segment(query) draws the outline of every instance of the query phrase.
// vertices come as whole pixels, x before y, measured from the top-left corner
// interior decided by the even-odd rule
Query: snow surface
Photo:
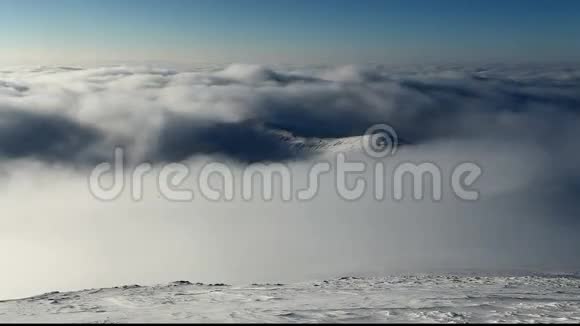
[[[221,284],[194,284],[184,281],[164,285],[145,287],[139,285],[61,293],[50,293],[30,298],[0,302],[0,322],[81,322],[104,323],[145,322],[442,322],[449,323],[484,322],[580,322],[580,279],[576,276],[474,276],[422,275],[418,276],[395,276],[384,278],[362,278],[346,277],[332,280],[285,285],[281,284],[255,284],[247,286],[232,286]]]

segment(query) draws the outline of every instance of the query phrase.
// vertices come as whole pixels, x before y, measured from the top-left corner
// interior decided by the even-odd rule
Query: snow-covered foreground
[[[0,302],[0,322],[93,322],[97,323],[152,322],[447,322],[580,322],[580,278],[567,276],[430,276],[426,275],[363,279],[348,277],[332,280],[288,285],[278,284],[256,284],[248,286],[230,286],[222,284],[194,284],[183,281],[167,285],[147,287],[133,286],[62,293],[51,293],[25,299]]]

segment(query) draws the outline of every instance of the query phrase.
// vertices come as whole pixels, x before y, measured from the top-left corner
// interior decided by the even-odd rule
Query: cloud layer
[[[577,152],[580,129],[580,69],[568,66],[535,66],[285,67],[236,65],[184,71],[130,67],[74,68],[66,67],[2,69],[0,75],[0,205],[3,209],[0,232],[0,287],[11,297],[51,290],[105,286],[139,282],[152,283],[185,279],[214,282],[260,282],[320,278],[350,273],[389,273],[395,271],[426,271],[436,269],[526,269],[556,271],[580,269],[577,257],[580,208],[580,156]],[[337,198],[332,174],[321,179],[320,194],[310,202],[254,201],[211,202],[199,197],[188,203],[167,202],[154,191],[155,178],[146,179],[146,199],[136,203],[126,196],[106,204],[91,197],[86,184],[88,172],[99,161],[110,160],[116,145],[125,147],[132,163],[182,161],[194,170],[210,158],[228,162],[238,173],[247,162],[288,162],[298,183],[303,182],[310,164],[319,157],[296,152],[281,134],[305,138],[335,138],[361,135],[374,123],[390,123],[406,143],[395,156],[384,160],[389,168],[400,162],[435,162],[446,173],[463,161],[477,162],[484,171],[476,186],[483,198],[476,202],[464,202],[447,193],[442,201],[377,201],[368,196],[352,203]],[[375,161],[367,157],[358,157],[370,164]]]
[[[271,133],[272,129],[285,130],[299,137],[335,138],[362,135],[369,125],[386,122],[393,126],[403,139],[415,144],[444,139],[464,139],[471,138],[530,141],[561,146],[577,128],[580,97],[577,91],[580,81],[579,70],[554,66],[540,67],[418,67],[406,70],[383,67],[348,67],[309,69],[272,69],[259,66],[233,65],[228,67],[206,71],[183,72],[146,68],[113,67],[92,69],[48,68],[5,70],[0,74],[0,113],[2,117],[0,155],[3,159],[31,158],[47,161],[57,160],[69,163],[89,163],[109,157],[114,146],[125,146],[135,160],[161,161],[186,159],[197,154],[220,154],[243,161],[278,160],[292,159],[288,144]]]

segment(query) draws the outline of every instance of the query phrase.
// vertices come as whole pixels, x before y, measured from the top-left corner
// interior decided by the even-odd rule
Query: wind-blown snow
[[[339,322],[343,323],[366,322],[433,322],[456,323],[474,322],[501,323],[560,323],[580,321],[580,279],[570,276],[482,276],[424,275],[420,276],[399,276],[363,279],[351,277],[315,282],[292,284],[259,284],[240,286],[194,284],[184,281],[172,283],[168,285],[148,287],[132,286],[61,293],[50,293],[25,299],[0,302],[0,320],[4,322],[72,322],[104,323],[153,322]]]

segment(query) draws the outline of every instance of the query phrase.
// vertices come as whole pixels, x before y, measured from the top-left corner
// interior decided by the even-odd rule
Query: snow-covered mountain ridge
[[[206,284],[181,281],[155,286],[140,286],[136,285],[62,293],[54,292],[24,299],[0,302],[0,322],[92,322],[96,323],[139,322],[452,322],[580,322],[580,278],[572,276],[479,276],[423,275],[419,276],[397,276],[382,278],[367,278],[345,277],[331,280],[290,284],[254,284],[246,286],[231,286],[224,284]]]

